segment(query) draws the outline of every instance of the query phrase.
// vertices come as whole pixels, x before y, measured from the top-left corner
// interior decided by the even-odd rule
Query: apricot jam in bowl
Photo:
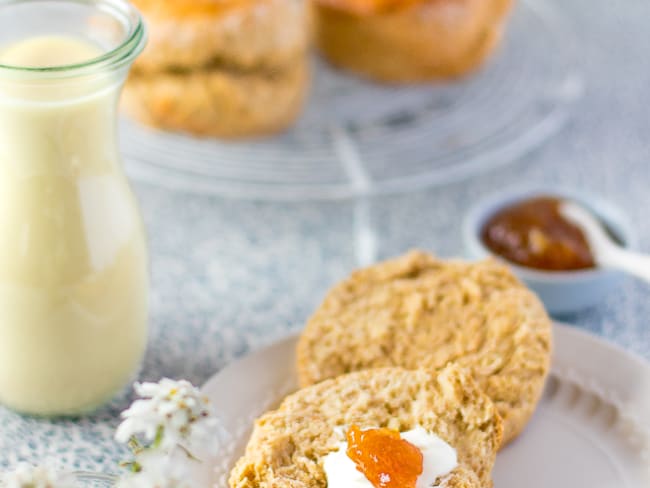
[[[634,247],[636,240],[630,223],[621,211],[601,198],[574,190],[552,188],[535,188],[531,189],[518,189],[497,194],[480,201],[469,210],[463,222],[463,237],[466,251],[470,258],[480,259],[491,256],[507,263],[519,278],[540,297],[549,312],[556,316],[564,316],[600,303],[619,286],[623,276],[620,272],[597,267],[588,242],[581,229],[564,218],[559,209],[563,201],[571,200],[577,202],[594,213],[614,240],[624,247]]]

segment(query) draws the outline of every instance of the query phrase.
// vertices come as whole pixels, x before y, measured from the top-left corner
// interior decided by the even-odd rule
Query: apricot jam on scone
[[[363,474],[375,488],[415,488],[417,480],[423,471],[423,454],[416,446],[401,438],[400,432],[386,428],[362,430],[354,424],[346,434],[348,444],[347,455],[357,465],[357,470]]]

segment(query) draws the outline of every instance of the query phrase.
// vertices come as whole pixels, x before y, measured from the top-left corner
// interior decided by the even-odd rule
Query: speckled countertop
[[[140,378],[156,380],[163,376],[188,379],[200,384],[231,360],[299,328],[330,284],[341,278],[355,266],[355,202],[301,203],[254,203],[177,193],[145,185],[136,185],[150,237],[153,281],[150,345]],[[462,254],[459,223],[466,208],[476,199],[509,186],[532,184],[575,186],[600,194],[625,210],[634,223],[641,249],[650,252],[650,175],[650,39],[647,22],[650,17],[650,3],[645,0],[627,0],[613,5],[605,0],[555,0],[575,25],[588,91],[576,107],[572,121],[559,135],[516,165],[454,185],[406,195],[381,197],[370,201],[371,220],[379,238],[379,255],[384,258],[418,246],[445,257]],[[115,463],[125,454],[111,441],[119,412],[130,401],[124,395],[93,416],[75,421],[50,421],[26,419],[0,408],[0,468],[10,467],[20,460],[36,462],[51,461],[67,468],[115,471]],[[650,360],[650,286],[627,278],[619,289],[598,306],[568,318],[571,323],[602,336]]]

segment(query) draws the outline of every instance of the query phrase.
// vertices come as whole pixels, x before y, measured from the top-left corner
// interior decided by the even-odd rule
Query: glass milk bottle
[[[20,412],[37,415],[71,415],[88,412],[107,401],[135,375],[145,350],[147,329],[148,257],[139,209],[121,167],[116,135],[118,97],[131,63],[144,47],[145,31],[139,15],[126,0],[9,0],[0,2],[0,402]]]

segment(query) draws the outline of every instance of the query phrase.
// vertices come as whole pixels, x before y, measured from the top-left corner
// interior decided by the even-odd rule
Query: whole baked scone
[[[299,340],[297,348],[297,362],[300,384],[305,386],[352,371],[389,366],[435,369],[454,362],[468,369],[481,387],[495,404],[504,422],[504,443],[512,440],[523,430],[538,403],[549,370],[552,344],[552,324],[539,299],[516,279],[506,267],[492,260],[477,263],[439,260],[423,252],[414,251],[406,255],[356,272],[349,278],[333,288],[309,321]]]
[[[506,18],[513,0],[313,0],[316,42],[323,55],[335,65],[379,81],[397,83],[407,83],[457,77],[476,69],[492,53],[502,37]]]
[[[421,370],[410,371],[399,368],[389,368],[351,373],[304,389],[287,397],[278,409],[267,413],[257,420],[245,453],[232,470],[229,482],[231,488],[263,488],[328,487],[323,463],[326,456],[339,448],[340,430],[356,425],[362,428],[388,428],[403,432],[418,426],[438,436],[456,450],[458,466],[446,475],[440,477],[434,486],[450,488],[479,488],[492,486],[490,474],[502,434],[501,421],[492,402],[483,394],[472,379],[458,366],[450,366],[437,373]]]
[[[135,62],[124,91],[122,106],[127,113],[146,124],[166,129],[216,137],[233,138],[262,135],[279,131],[290,125],[299,114],[309,84],[308,53],[310,38],[309,12],[303,0],[132,0],[146,18],[149,31],[149,42],[143,53]]]

